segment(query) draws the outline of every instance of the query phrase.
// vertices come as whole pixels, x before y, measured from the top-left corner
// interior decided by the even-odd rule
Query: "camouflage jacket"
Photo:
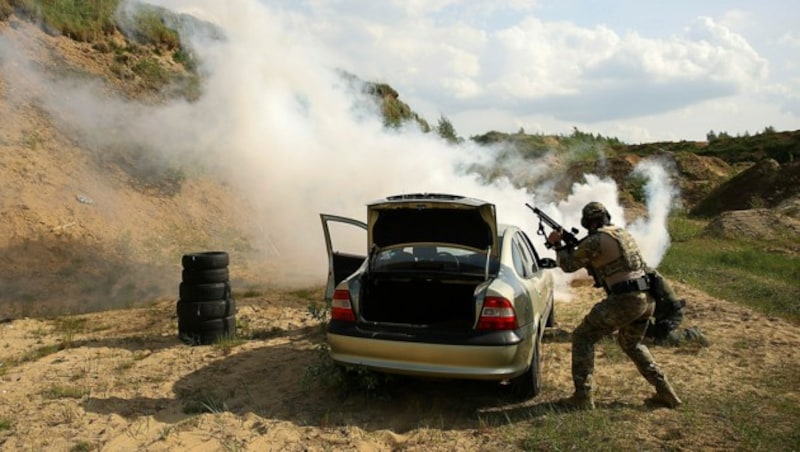
[[[600,283],[608,287],[616,283],[644,276],[645,265],[637,244],[630,234],[619,226],[610,225],[602,227],[591,233],[578,244],[574,249],[564,248],[557,253],[558,264],[565,272],[573,272],[585,267],[599,279]]]

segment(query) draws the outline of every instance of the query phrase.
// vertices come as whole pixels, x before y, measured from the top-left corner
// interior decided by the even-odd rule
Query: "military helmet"
[[[590,202],[584,206],[582,210],[582,214],[581,225],[585,228],[589,229],[588,224],[594,220],[601,220],[601,224],[609,224],[610,220],[610,215],[603,204],[599,202]]]

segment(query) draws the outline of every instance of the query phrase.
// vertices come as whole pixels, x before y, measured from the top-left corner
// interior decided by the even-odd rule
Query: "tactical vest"
[[[620,255],[615,259],[595,269],[604,280],[608,277],[619,272],[631,272],[644,269],[645,264],[638,247],[631,235],[621,227],[611,225],[598,228],[598,232],[604,233],[611,237],[619,246]]]

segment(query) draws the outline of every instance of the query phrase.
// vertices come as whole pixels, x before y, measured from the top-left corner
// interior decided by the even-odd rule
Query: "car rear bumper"
[[[369,338],[328,332],[327,337],[331,356],[334,361],[342,364],[359,365],[383,372],[430,377],[474,379],[479,380],[505,380],[521,374],[528,368],[529,342],[518,340],[514,343],[491,345],[457,344],[446,344]]]

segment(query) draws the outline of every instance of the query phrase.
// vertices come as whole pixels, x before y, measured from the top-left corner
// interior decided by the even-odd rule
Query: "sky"
[[[262,0],[269,8],[288,15],[296,30],[300,30],[336,65],[364,79],[388,83],[399,92],[400,98],[434,125],[442,115],[451,121],[459,135],[466,138],[490,131],[568,134],[576,127],[582,131],[615,137],[627,143],[705,139],[710,131],[739,135],[758,133],[768,127],[778,130],[797,130],[800,126],[800,10],[792,0],[732,1],[537,0],[499,0],[491,2],[467,0],[372,1]]]

